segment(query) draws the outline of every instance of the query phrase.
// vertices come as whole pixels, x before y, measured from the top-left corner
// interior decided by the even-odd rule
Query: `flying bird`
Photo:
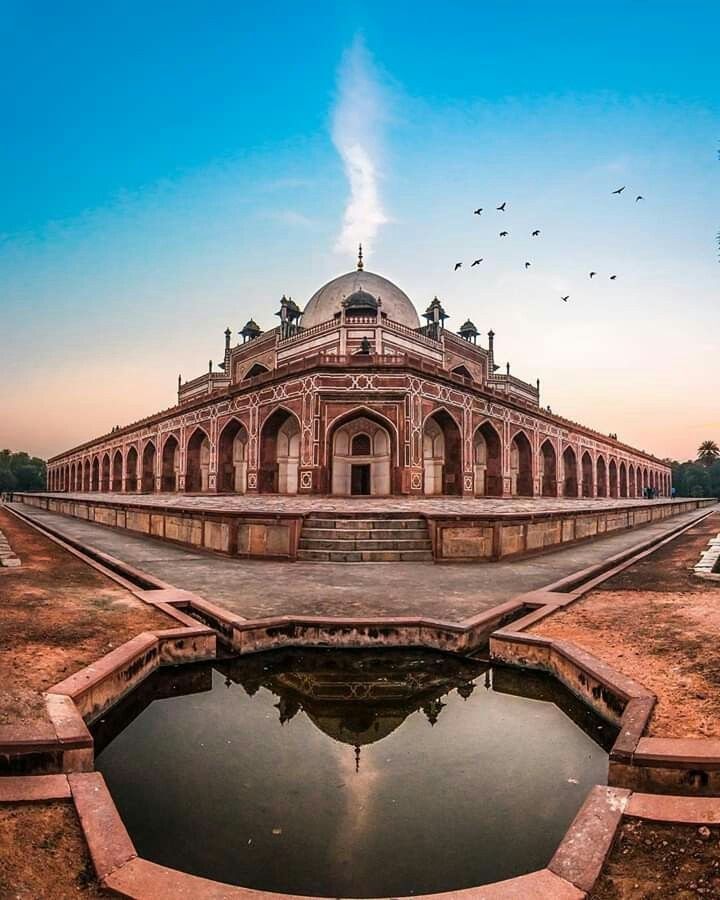
[[[483,261],[483,258],[478,258],[471,263],[471,267],[478,265]]]
[[[479,215],[482,213],[483,209],[484,208],[479,208],[473,211],[475,215]]]
[[[613,191],[612,194],[620,194],[625,190],[625,186],[622,186],[622,187],[618,189]]]
[[[501,205],[496,208],[498,212],[499,211],[505,211],[506,203],[506,201],[504,201]]]
[[[560,298],[565,302],[569,301],[570,295],[567,295]]]
[[[503,237],[508,235],[510,233],[506,231],[501,231],[499,234],[499,236]]]
[[[592,278],[597,274],[596,272],[592,271],[589,273],[589,277]]]
[[[534,237],[539,236],[541,232],[540,231],[539,229],[532,231],[532,236]]]
[[[614,280],[618,277],[614,274],[610,276],[610,280]]]
[[[460,268],[462,267],[463,263],[461,262],[457,262],[454,267],[454,271],[456,271]]]
[[[644,200],[644,198],[642,195],[638,195],[635,202],[637,202],[641,200]]]
[[[531,265],[532,264],[528,261],[527,260],[524,264],[525,269],[528,269]]]

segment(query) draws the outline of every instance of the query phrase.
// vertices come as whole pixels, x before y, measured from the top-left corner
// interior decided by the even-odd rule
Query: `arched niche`
[[[456,495],[461,493],[461,438],[460,431],[455,421],[446,410],[441,409],[429,416],[425,421],[423,432],[423,444],[424,494],[429,495]]]

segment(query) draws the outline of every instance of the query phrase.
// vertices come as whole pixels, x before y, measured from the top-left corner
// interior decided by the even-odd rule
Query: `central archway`
[[[499,434],[489,422],[485,422],[476,429],[473,441],[474,475],[475,494],[479,496],[502,496],[503,492],[502,471],[502,453],[501,440]]]
[[[392,437],[388,428],[373,417],[361,413],[336,425],[331,441],[331,493],[339,495],[361,495],[384,496],[391,494]]]
[[[231,419],[222,430],[218,442],[218,467],[217,488],[218,492],[233,492],[242,494],[246,493],[247,477],[247,452],[248,434],[244,425],[236,419]]]
[[[541,492],[543,497],[553,497],[557,496],[557,460],[555,448],[550,440],[546,440],[541,446],[542,464],[542,487]]]
[[[457,495],[461,493],[461,437],[459,428],[455,421],[446,410],[442,409],[429,416],[424,423],[423,434],[424,494],[429,495]]]
[[[520,431],[513,438],[510,449],[511,477],[512,495],[533,497],[534,493],[533,482],[532,450],[529,440],[524,432]]]
[[[264,421],[260,437],[260,456],[259,491],[267,493],[296,494],[298,489],[300,446],[300,426],[296,416],[284,408],[279,408]]]
[[[186,469],[185,492],[205,492],[209,489],[210,444],[208,435],[202,428],[197,427],[191,436],[187,444],[186,457]]]

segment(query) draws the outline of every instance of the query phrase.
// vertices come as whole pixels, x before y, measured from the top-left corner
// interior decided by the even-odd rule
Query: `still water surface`
[[[549,678],[427,652],[279,651],[241,659],[159,671],[94,727],[98,763],[141,856],[204,877],[265,890],[338,897],[393,896],[458,889],[514,876],[545,866],[592,785],[607,781],[607,752],[614,735],[558,684]]]

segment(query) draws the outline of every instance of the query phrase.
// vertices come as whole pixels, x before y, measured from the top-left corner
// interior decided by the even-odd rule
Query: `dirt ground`
[[[22,563],[21,567],[0,570],[0,724],[27,724],[45,715],[41,692],[146,629],[174,627],[173,620],[137,599],[130,593],[0,508],[0,526]]]
[[[688,900],[699,898],[720,898],[720,828],[665,824],[628,818],[623,823],[609,858],[599,879],[589,896],[589,900]]]
[[[720,514],[713,514],[679,538],[613,578],[573,605],[540,622],[529,630],[543,635],[571,641],[602,659],[654,692],[658,699],[647,733],[657,737],[720,737],[720,655],[717,651],[720,640],[720,584],[699,580],[692,573],[692,569],[709,540],[720,532]]]
[[[62,800],[39,803],[25,803],[0,806],[0,897],[15,900],[67,900],[92,900],[108,896],[98,885],[76,813],[71,802]]]

